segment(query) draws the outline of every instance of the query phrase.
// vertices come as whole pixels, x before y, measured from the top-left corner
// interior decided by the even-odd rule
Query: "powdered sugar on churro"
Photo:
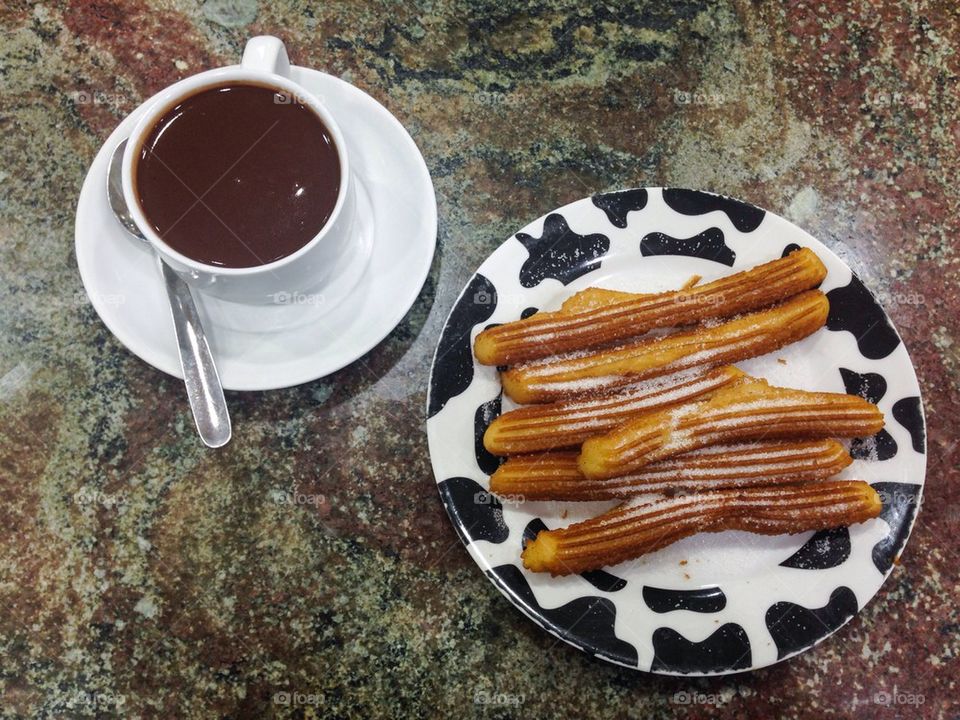
[[[563,415],[566,420],[574,421],[585,418],[589,415],[601,417],[606,414],[615,413],[627,413],[653,406],[668,404],[674,399],[681,399],[699,394],[704,389],[722,384],[719,379],[710,377],[694,370],[688,370],[669,375],[633,383],[622,388],[616,395],[570,401],[563,404]],[[600,381],[607,378],[595,378]]]
[[[758,515],[768,508],[781,516],[801,517],[810,514],[811,509],[807,503],[816,503],[830,506],[831,510],[840,513],[857,504],[858,499],[849,497],[849,488],[842,487],[856,481],[833,481],[813,485],[752,488],[731,488],[710,490],[699,493],[685,494],[651,501],[644,497],[633,498],[603,516],[587,521],[581,525],[602,527],[631,521],[636,522],[648,517],[658,525],[672,520],[693,508],[705,514],[713,508],[723,507],[727,513],[748,512],[752,515]],[[785,501],[803,497],[805,504],[793,510]]]
[[[578,311],[538,313],[524,320],[504,324],[482,333],[482,355],[488,364],[509,364],[553,354],[573,348],[599,345],[627,337],[635,337],[653,329],[693,324],[706,319],[729,316],[775,303],[817,285],[827,273],[824,267],[811,251],[802,250],[752,269],[724,277],[707,284],[665,293],[609,297],[609,302],[588,306]]]
[[[738,321],[728,321],[715,328],[681,333],[654,340],[645,340],[613,349],[583,354],[572,354],[550,361],[538,361],[513,367],[505,376],[505,383],[511,396],[529,399],[549,400],[567,393],[583,393],[627,384],[633,380],[644,379],[698,367],[705,368],[764,354],[811,333],[820,327],[826,319],[827,305],[823,294],[812,290],[774,309],[759,312]]]
[[[529,382],[528,387],[534,390],[548,389],[559,394],[583,395],[598,390],[611,388],[623,382],[620,376],[609,375],[609,376],[586,377],[567,381],[536,383],[538,382]]]
[[[484,439],[487,449],[496,454],[524,453],[578,445],[590,436],[607,432],[638,414],[703,396],[743,377],[735,368],[727,367],[709,371],[688,370],[657,378],[632,383],[613,393],[594,395],[548,404],[527,406],[504,414],[490,427]]]
[[[710,400],[685,404],[660,413],[644,415],[603,436],[584,442],[580,464],[585,474],[595,479],[623,475],[652,462],[674,455],[717,443],[762,438],[825,436],[856,436],[872,434],[882,425],[882,416],[874,406],[859,398],[841,394],[810,392],[772,387],[761,381],[752,381],[721,390]]]

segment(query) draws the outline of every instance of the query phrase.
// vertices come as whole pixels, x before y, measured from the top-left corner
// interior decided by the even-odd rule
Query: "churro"
[[[819,440],[794,442],[767,441],[747,444],[708,447],[650,464],[627,476],[608,479],[586,479],[579,470],[576,452],[553,452],[511,457],[490,477],[490,492],[530,500],[581,501],[616,499],[647,493],[667,494],[733,487],[764,487],[826,479],[847,467],[853,461],[845,448],[834,439]]]
[[[730,365],[704,371],[689,370],[667,376],[640,381],[608,394],[552,403],[526,406],[503,414],[494,420],[487,429],[483,439],[484,445],[489,452],[500,455],[527,453],[578,446],[589,437],[610,431],[638,414],[703,396],[744,377],[744,373]]]
[[[559,311],[563,313],[580,313],[618,303],[647,298],[655,297],[658,293],[633,293],[594,287],[590,287],[576,293],[563,302]],[[702,278],[698,275],[692,275],[678,290],[686,290],[696,285]]]
[[[583,572],[619,563],[663,548],[683,538],[702,532],[717,532],[727,530],[743,530],[766,535],[789,534],[849,525],[877,517],[881,510],[881,501],[876,491],[866,482],[839,480],[767,488],[725,489],[672,497],[649,502],[627,503],[599,516],[561,529],[541,531],[526,547],[522,554],[524,566],[535,572],[548,572],[556,576]]]
[[[575,301],[564,311],[537,313],[527,318],[484,330],[475,339],[474,350],[479,363],[493,365],[509,365],[578,349],[593,348],[640,335],[652,329],[696,323],[707,319],[727,317],[766,306],[817,286],[826,275],[826,268],[812,250],[802,248],[784,257],[705,284],[668,292],[624,297],[628,294],[605,291],[613,303],[596,305],[596,295],[582,304]],[[588,309],[582,312],[570,312],[579,307]]]
[[[862,437],[875,434],[884,426],[883,414],[875,405],[860,397],[841,393],[813,392],[770,386],[764,381],[751,379],[720,389],[707,400],[686,403],[667,409],[641,415],[607,434],[591,438],[583,443],[578,462],[581,471],[588,478],[608,478],[626,475],[652,462],[710,445],[742,441],[779,438]]]
[[[556,359],[539,360],[510,368],[501,374],[504,392],[515,401],[522,403],[542,403],[615,388],[629,383],[694,367],[710,367],[762,355],[810,335],[825,324],[830,304],[823,292],[812,290],[800,294],[781,305],[711,326],[698,328],[653,339],[643,339],[630,344],[602,351],[573,353]]]

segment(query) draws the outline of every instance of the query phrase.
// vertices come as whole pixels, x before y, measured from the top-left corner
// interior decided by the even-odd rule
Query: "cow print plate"
[[[460,538],[489,579],[519,609],[557,637],[597,657],[632,668],[666,674],[713,675],[761,668],[809,649],[849,621],[879,589],[903,549],[918,510],[925,473],[925,427],[919,389],[910,358],[893,325],[873,295],[838,257],[807,233],[782,218],[743,202],[699,191],[654,188],[626,190],[583,199],[541,217],[504,242],[481,266],[456,301],[441,335],[431,372],[427,429],[432,462],[441,498]],[[855,461],[841,476],[866,480],[878,490],[884,503],[881,517],[852,527],[797,535],[767,537],[732,531],[694,536],[632,562],[581,575],[554,578],[525,570],[519,557],[524,541],[543,529],[567,525],[597,514],[617,503],[524,502],[519,498],[500,499],[487,493],[488,479],[499,461],[484,451],[480,438],[491,419],[514,406],[502,396],[497,370],[474,362],[471,342],[483,328],[558,307],[571,294],[589,286],[647,292],[677,288],[695,274],[709,280],[774,259],[797,246],[812,247],[829,269],[822,287],[831,302],[828,325],[809,338],[770,355],[737,365],[780,386],[859,394],[878,404],[887,419],[882,433],[850,444]]]

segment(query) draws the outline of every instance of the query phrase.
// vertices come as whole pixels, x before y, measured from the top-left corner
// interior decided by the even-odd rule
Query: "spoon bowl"
[[[144,243],[148,242],[137,226],[130,213],[124,198],[122,184],[122,162],[127,140],[122,140],[112,154],[109,168],[107,188],[110,206],[116,218],[128,233]]]

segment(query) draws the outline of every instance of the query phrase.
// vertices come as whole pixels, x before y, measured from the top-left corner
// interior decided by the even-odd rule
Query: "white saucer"
[[[288,303],[270,307],[251,307],[221,301],[194,290],[224,389],[251,391],[289,387],[323,377],[351,363],[372,349],[399,323],[418,296],[429,271],[436,245],[437,213],[433,184],[421,153],[402,125],[379,102],[341,79],[313,70],[292,66],[291,77],[317,96],[340,121],[357,181],[359,234],[357,250],[333,283],[318,296],[291,296]],[[182,377],[166,294],[150,248],[126,235],[111,212],[105,191],[108,162],[115,145],[128,135],[146,103],[121,122],[98,153],[88,173],[79,197],[76,220],[76,254],[81,278],[91,302],[106,326],[129,350],[153,366],[176,377]]]

